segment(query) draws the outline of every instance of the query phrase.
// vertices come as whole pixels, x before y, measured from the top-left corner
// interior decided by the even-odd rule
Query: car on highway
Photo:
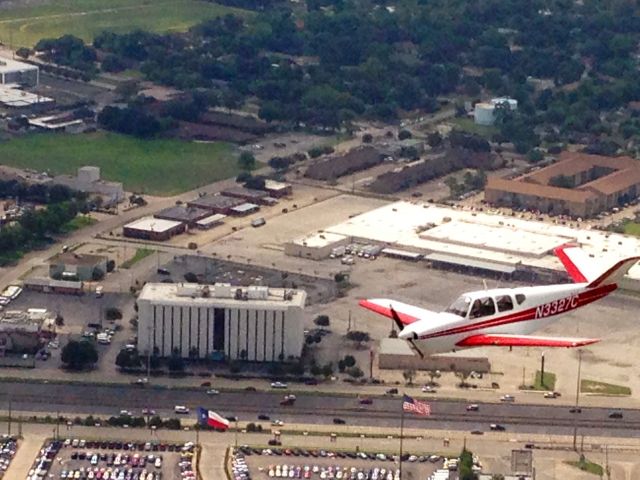
[[[238,421],[238,417],[234,415],[225,417],[228,421],[232,422],[236,422]]]
[[[259,414],[257,418],[260,420],[268,421],[270,420],[270,416],[265,414]]]
[[[147,408],[143,408],[142,410],[142,414],[145,415],[156,415],[156,411],[153,409]]]
[[[286,389],[288,388],[288,384],[283,382],[277,381],[270,383],[271,388],[280,389]]]
[[[132,412],[128,410],[121,410],[119,414],[121,416],[133,416]]]
[[[614,419],[619,419],[623,418],[623,414],[622,411],[618,410],[614,410],[614,411],[609,412],[608,417]]]
[[[393,395],[398,394],[398,389],[396,388],[391,388],[387,390],[386,390],[385,394],[388,395]]]
[[[561,394],[558,392],[552,391],[554,392],[545,392],[543,396],[544,398],[549,399],[554,399],[560,397]]]
[[[214,389],[208,389],[206,392],[207,395],[219,395],[220,392],[218,390]]]
[[[174,406],[174,413],[179,414],[189,414],[190,411],[188,407],[181,405],[178,405]]]
[[[479,405],[477,404],[470,404],[466,406],[466,411],[478,411],[479,409]]]
[[[284,422],[282,420],[274,419],[271,423],[272,426],[284,426]]]
[[[373,401],[371,398],[365,397],[366,398],[361,398],[359,401],[360,404],[365,405],[370,405],[374,402]]]
[[[474,430],[470,432],[472,435],[482,435],[485,433],[481,430]]]
[[[426,385],[422,387],[421,390],[423,393],[437,393],[437,391],[434,387],[429,385]]]
[[[333,423],[337,425],[342,425],[346,424],[346,421],[344,419],[340,418],[333,418]]]
[[[499,424],[490,424],[490,430],[493,431],[505,431],[506,429],[503,425]]]
[[[500,401],[503,402],[511,403],[515,401],[515,397],[511,395],[507,394],[504,395],[500,397]]]
[[[568,411],[571,413],[581,413],[582,411],[583,410],[579,407],[573,407]]]

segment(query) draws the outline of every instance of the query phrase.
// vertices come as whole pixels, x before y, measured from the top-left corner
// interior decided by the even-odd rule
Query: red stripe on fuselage
[[[425,335],[419,337],[420,340],[468,332],[480,329],[495,327],[518,322],[532,320],[536,318],[536,311],[541,305],[529,309],[496,318],[475,323],[476,324],[463,325],[445,330]],[[617,284],[610,284],[578,294],[578,305],[564,310],[551,315],[547,315],[539,318],[547,318],[576,309],[600,299],[612,292],[617,288]]]

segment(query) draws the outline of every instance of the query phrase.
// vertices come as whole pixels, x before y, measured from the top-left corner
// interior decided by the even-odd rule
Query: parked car
[[[466,411],[478,411],[479,409],[479,405],[477,404],[470,404],[466,406]]]
[[[171,273],[168,269],[164,268],[158,268],[157,271],[158,274],[163,275],[170,275]]]
[[[511,395],[507,394],[504,395],[500,397],[500,399],[501,402],[508,402],[510,403],[515,401],[515,397]]]
[[[282,382],[277,381],[271,383],[271,388],[281,389],[285,389],[289,387],[288,386],[287,384]]]
[[[506,429],[503,425],[499,424],[491,424],[490,426],[490,430],[495,431],[505,431]]]
[[[188,407],[180,405],[176,405],[174,408],[174,413],[179,414],[189,414],[190,411]]]
[[[544,394],[544,398],[549,399],[554,399],[559,397],[561,393],[557,392],[553,391],[554,392],[547,392]]]

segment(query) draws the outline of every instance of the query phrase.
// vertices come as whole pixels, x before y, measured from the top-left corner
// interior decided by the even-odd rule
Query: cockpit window
[[[495,305],[493,299],[490,297],[485,297],[474,301],[470,313],[470,318],[476,318],[495,314]]]
[[[510,295],[502,295],[502,296],[498,296],[496,299],[498,310],[500,312],[511,310],[513,309],[513,301]]]
[[[525,295],[523,294],[516,294],[515,298],[519,305],[521,305],[526,299]]]
[[[445,312],[454,314],[462,317],[466,317],[469,310],[469,307],[471,303],[471,299],[466,296],[461,296],[452,303],[445,311]]]

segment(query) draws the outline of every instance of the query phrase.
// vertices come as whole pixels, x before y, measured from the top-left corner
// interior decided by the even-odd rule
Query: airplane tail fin
[[[577,246],[571,244],[567,244],[556,248],[554,251],[566,269],[571,278],[578,283],[588,283],[588,288],[594,288],[600,286],[618,283],[627,272],[632,267],[640,260],[640,256],[632,257],[620,260],[604,272],[599,267],[589,255]]]
[[[588,288],[595,288],[595,287],[619,283],[622,278],[628,271],[631,268],[640,260],[640,256],[624,259],[619,261],[595,279],[589,283]]]

